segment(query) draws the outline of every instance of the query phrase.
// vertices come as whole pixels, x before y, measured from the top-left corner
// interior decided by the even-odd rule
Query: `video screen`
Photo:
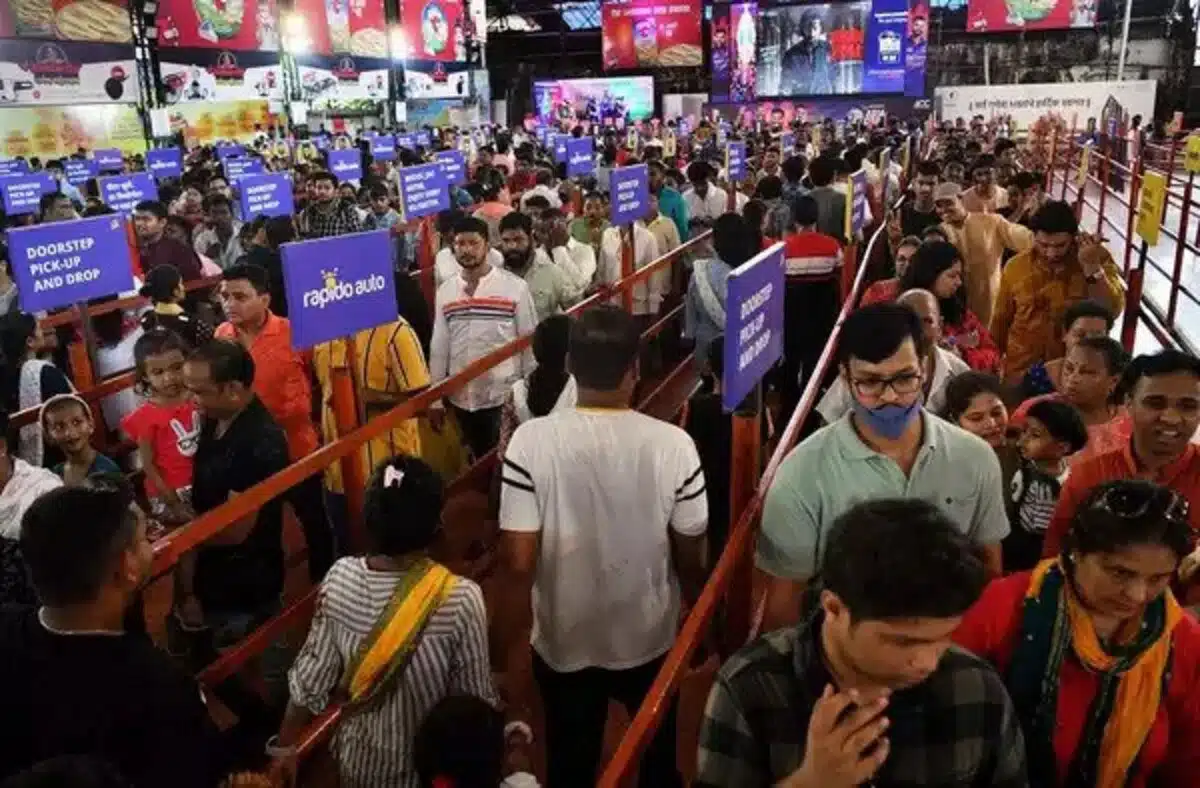
[[[714,101],[752,101],[755,96],[757,41],[756,19],[758,6],[756,2],[740,2],[713,7],[712,32],[712,95]]]
[[[622,126],[627,122],[649,119],[654,113],[654,81],[652,77],[614,77],[606,78],[535,81],[533,85],[533,97],[536,116],[543,124],[569,125],[583,120],[602,125]]]
[[[1091,28],[1097,25],[1097,0],[968,0],[967,31],[980,33],[1079,28]]]
[[[860,0],[856,2],[830,4],[794,5],[761,9],[758,19],[757,37],[756,92],[759,97],[782,96],[854,95],[864,93],[903,93],[905,89],[905,37],[909,30],[907,0]]]
[[[701,28],[701,0],[610,0],[602,5],[602,62],[605,70],[653,67],[697,67],[703,64]]]

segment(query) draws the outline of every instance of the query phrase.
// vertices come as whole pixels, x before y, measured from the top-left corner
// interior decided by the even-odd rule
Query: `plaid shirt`
[[[307,239],[315,239],[361,232],[363,228],[357,209],[351,205],[338,201],[335,209],[331,211],[323,210],[319,204],[311,203],[301,212],[298,223],[301,235]]]
[[[818,613],[799,627],[773,632],[742,649],[722,666],[708,699],[699,739],[698,768],[692,788],[756,788],[774,785],[795,772],[802,765],[809,718],[825,685],[833,682],[821,656],[818,641],[822,616]],[[1024,788],[1028,786],[1023,738],[1010,700],[999,676],[983,660],[953,647],[943,657],[935,673],[920,685],[892,693],[888,709],[891,754],[869,787],[922,786],[929,788],[995,787]]]

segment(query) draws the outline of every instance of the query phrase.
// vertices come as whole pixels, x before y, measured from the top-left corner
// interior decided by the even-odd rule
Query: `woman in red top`
[[[900,293],[900,279],[907,269],[917,249],[922,243],[920,238],[916,236],[906,236],[897,245],[894,253],[895,277],[877,281],[868,286],[862,296],[859,306],[864,306],[875,303],[894,301]]]
[[[964,618],[954,637],[955,642],[993,663],[1004,679],[1023,729],[1032,787],[1068,786],[1185,788],[1196,785],[1200,764],[1200,624],[1180,607],[1168,587],[1182,560],[1194,547],[1186,500],[1170,489],[1145,481],[1121,480],[1097,486],[1076,514],[1060,557],[1042,562],[1033,570],[994,580]]]
[[[963,260],[956,247],[949,242],[932,241],[924,243],[918,248],[900,281],[900,293],[915,289],[927,290],[937,297],[942,312],[944,341],[973,369],[994,373],[1000,362],[1000,352],[987,329],[966,305],[966,294],[963,285]]]

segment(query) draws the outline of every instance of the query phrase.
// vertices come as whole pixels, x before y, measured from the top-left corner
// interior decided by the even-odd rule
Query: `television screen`
[[[756,69],[756,92],[759,97],[846,95],[905,92],[905,37],[908,32],[908,0],[854,0],[850,2],[784,6],[761,9],[758,19],[758,51]]]
[[[967,19],[967,32],[1001,32],[1095,27],[1097,23],[1097,0],[968,0]]]
[[[610,0],[602,5],[602,63],[605,70],[653,67],[694,67],[702,65],[703,57],[701,30],[701,0]]]
[[[586,120],[599,124],[620,125],[627,121],[646,120],[654,113],[654,81],[652,77],[614,77],[607,78],[536,81],[533,86],[534,107],[538,120],[546,124],[565,123]]]
[[[756,35],[757,2],[736,2],[731,4],[723,4],[713,7],[712,32],[712,96],[714,101],[720,102],[728,100],[737,102],[754,100],[755,94]]]

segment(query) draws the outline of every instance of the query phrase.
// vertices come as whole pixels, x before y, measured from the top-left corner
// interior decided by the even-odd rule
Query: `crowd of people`
[[[293,175],[295,216],[245,217],[213,148],[188,151],[183,174],[133,210],[142,307],[94,309],[92,363],[102,378],[132,370],[136,385],[98,400],[76,391],[63,352],[76,330],[24,312],[10,277],[0,322],[0,596],[0,661],[15,727],[0,742],[0,786],[279,785],[302,770],[297,749],[313,722],[336,705],[342,713],[329,749],[340,786],[512,787],[593,785],[602,762],[609,702],[639,708],[728,539],[733,421],[721,408],[728,276],[762,250],[784,245],[784,356],[764,380],[763,443],[773,449],[818,364],[844,299],[841,271],[865,245],[846,223],[850,175],[863,171],[868,187],[866,229],[882,228],[866,290],[840,329],[835,366],[766,495],[753,558],[765,595],[759,636],[719,665],[700,724],[698,752],[678,755],[676,699],[638,762],[643,786],[782,785],[1189,786],[1200,763],[1200,624],[1192,613],[1200,484],[1200,361],[1174,348],[1132,358],[1110,335],[1126,304],[1119,271],[1101,240],[1081,230],[1072,207],[1048,197],[1033,153],[981,124],[936,126],[920,136],[895,119],[876,129],[813,124],[724,131],[703,120],[690,141],[663,138],[673,121],[638,139],[600,130],[594,174],[574,180],[528,129],[490,129],[488,145],[468,145],[469,182],[450,187],[452,207],[423,224],[398,212],[398,169],[460,144],[454,130],[433,131],[431,149],[401,150],[397,162],[372,161],[364,138],[362,182],[344,182],[322,167],[318,148],[289,161],[265,140],[249,153]],[[370,230],[389,233],[396,290],[396,318],[346,339],[294,348],[280,246]],[[354,496],[336,461],[202,543],[149,587],[155,540],[222,506],[342,435],[334,410],[335,371],[349,368],[367,422],[526,335],[532,343],[359,447],[366,491]],[[320,588],[305,638],[275,637],[240,674],[202,689],[192,677],[297,599],[287,536],[292,519],[303,536],[308,583]],[[690,356],[698,382],[672,421],[636,411],[647,385]],[[643,162],[650,178],[647,213],[626,229],[608,221],[613,169]],[[91,185],[47,195],[32,222],[53,222],[109,212]],[[717,139],[728,132],[747,143],[747,179],[731,184]],[[495,458],[488,489],[465,493],[449,485],[470,462]],[[465,560],[447,549],[470,520],[476,527]],[[611,286],[668,255],[622,297]],[[22,411],[35,417],[13,431],[8,418]]]

